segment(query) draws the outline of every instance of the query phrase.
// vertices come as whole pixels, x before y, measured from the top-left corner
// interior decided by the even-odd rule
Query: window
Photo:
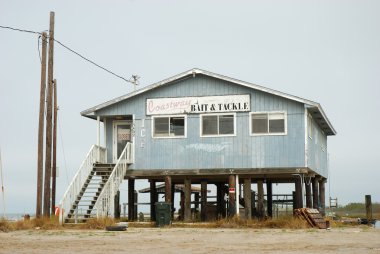
[[[264,113],[251,113],[251,122],[250,127],[251,131],[251,135],[286,135],[287,130],[286,123],[286,113],[284,112],[266,112]]]
[[[185,123],[185,116],[167,116],[163,117],[153,117],[153,137],[160,138],[169,137],[185,137],[185,128],[186,130]]]
[[[216,115],[201,115],[201,136],[231,136],[235,135],[235,114],[220,114]]]

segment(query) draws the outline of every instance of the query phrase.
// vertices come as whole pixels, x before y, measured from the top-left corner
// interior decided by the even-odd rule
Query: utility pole
[[[52,194],[51,201],[52,199],[51,210],[51,214],[54,215],[55,213],[55,209],[56,189],[56,157],[57,131],[57,114],[58,110],[57,105],[57,81],[58,80],[54,79],[53,87],[54,95],[54,105],[53,110],[54,108],[53,128],[53,150],[52,177]]]
[[[44,196],[44,202],[43,213],[45,217],[50,217],[50,198],[51,172],[52,168],[51,157],[52,153],[51,149],[52,141],[52,105],[53,71],[53,65],[54,43],[54,12],[50,12],[49,38],[49,44],[48,67],[48,74],[47,97],[46,132],[46,146],[45,169]]]
[[[41,217],[42,211],[43,184],[43,148],[44,126],[44,122],[45,100],[46,78],[46,62],[47,40],[47,36],[46,32],[42,32],[42,46],[41,69],[41,73],[40,96],[39,117],[38,138],[37,173],[37,193],[36,216],[37,218]]]

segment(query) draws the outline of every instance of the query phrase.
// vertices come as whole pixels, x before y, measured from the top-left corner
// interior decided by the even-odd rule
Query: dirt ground
[[[299,230],[271,229],[224,229],[186,228],[131,228],[123,232],[108,232],[100,230],[60,230],[48,231],[36,230],[16,231],[5,233],[0,232],[0,253],[103,253],[200,253],[333,253],[380,253],[380,230],[366,227],[351,227],[349,228],[339,228],[328,230],[307,229]]]

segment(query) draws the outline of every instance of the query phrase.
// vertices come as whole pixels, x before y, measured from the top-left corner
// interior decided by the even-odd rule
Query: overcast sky
[[[56,13],[55,38],[98,63],[127,78],[134,74],[141,76],[140,82],[142,87],[195,67],[264,86],[321,103],[338,134],[328,138],[328,151],[330,155],[330,174],[328,194],[339,199],[339,203],[364,202],[364,194],[372,194],[373,201],[380,202],[380,154],[379,150],[380,68],[380,1],[201,1],[121,1],[117,0],[99,1],[36,1],[0,0],[0,25],[38,31],[48,30],[50,10]],[[36,160],[40,75],[40,67],[37,35],[0,29],[0,144],[3,164],[7,212],[34,213],[36,196]],[[79,112],[105,101],[132,91],[131,85],[93,66],[56,44],[54,74],[58,84],[61,132],[63,143],[59,140],[58,149],[58,163],[60,170],[57,193],[57,203],[92,144],[96,143],[96,122],[80,116]],[[66,168],[63,156],[63,149],[66,156]]]

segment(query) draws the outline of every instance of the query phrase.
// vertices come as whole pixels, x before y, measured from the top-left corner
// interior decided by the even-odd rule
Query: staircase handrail
[[[59,220],[62,225],[64,219],[66,215],[72,208],[72,206],[77,198],[88,176],[92,170],[94,162],[105,163],[106,161],[106,148],[96,145],[92,145],[92,146],[86,156],[72,180],[64,194],[59,204]]]
[[[132,149],[133,149],[132,143],[128,142],[125,147],[118,160],[109,178],[99,196],[94,206],[96,213],[97,218],[109,216],[114,217],[114,198],[127,171],[128,164],[133,163],[133,153]]]

